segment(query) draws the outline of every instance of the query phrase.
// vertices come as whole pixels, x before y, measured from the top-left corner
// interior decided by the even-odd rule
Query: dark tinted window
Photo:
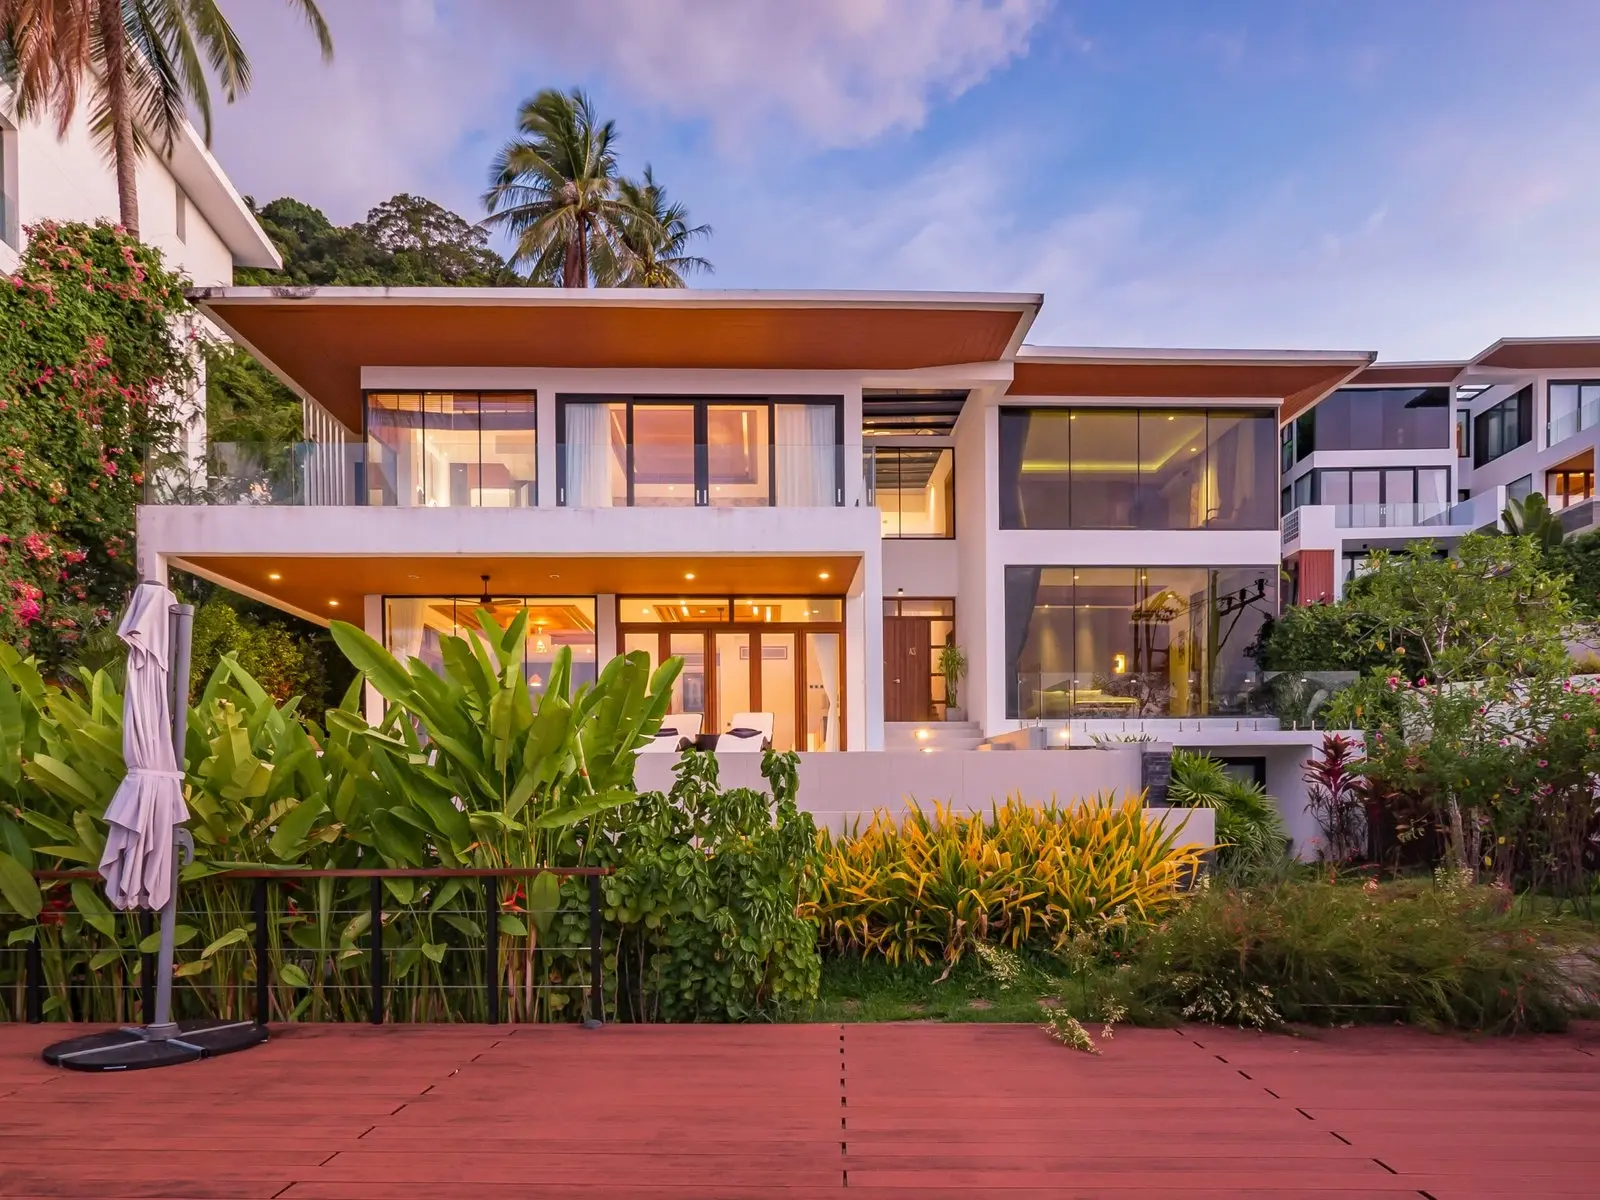
[[[1473,458],[1475,466],[1481,466],[1502,456],[1532,440],[1532,407],[1533,389],[1531,385],[1474,417],[1473,442]]]
[[[1314,439],[1312,449],[1333,450],[1405,449],[1450,446],[1449,388],[1341,388],[1299,419],[1297,442],[1309,429]],[[1302,459],[1311,450],[1301,445],[1297,452]]]

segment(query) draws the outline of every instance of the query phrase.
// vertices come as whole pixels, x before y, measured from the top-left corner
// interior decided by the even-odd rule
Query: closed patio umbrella
[[[189,816],[183,797],[182,750],[186,728],[193,607],[180,604],[166,585],[145,580],[137,586],[117,632],[128,647],[123,717],[123,745],[126,773],[105,812],[108,834],[100,868],[109,901],[119,909],[156,909],[162,914],[153,1014],[146,1013],[147,1025],[111,1030],[59,1042],[45,1049],[43,1059],[53,1065],[91,1071],[125,1070],[171,1065],[244,1048],[267,1040],[267,1030],[253,1021],[171,1020],[171,997],[180,849],[192,859],[193,842],[183,823]]]
[[[189,816],[182,794],[183,777],[174,748],[169,680],[170,612],[177,599],[165,585],[144,581],[136,589],[117,633],[128,646],[124,702],[123,747],[127,771],[105,813],[109,833],[99,868],[112,906],[123,910],[136,908],[161,909],[166,905],[174,885],[175,831]]]

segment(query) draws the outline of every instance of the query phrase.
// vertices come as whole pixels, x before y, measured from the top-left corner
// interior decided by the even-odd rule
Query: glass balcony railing
[[[1399,503],[1391,504],[1335,505],[1335,528],[1369,528],[1418,527],[1446,523],[1443,519],[1449,511],[1449,506],[1442,503]]]
[[[488,460],[452,461],[443,455],[401,455],[367,442],[340,444],[302,441],[293,443],[212,443],[192,462],[174,453],[147,462],[146,503],[160,505],[450,507],[531,508],[539,502],[532,465],[523,454],[504,462]],[[758,462],[733,464],[719,460],[717,447],[693,447],[677,459],[654,450],[634,456],[632,474],[611,453],[568,455],[572,447],[557,447],[564,468],[556,502],[563,507],[834,507],[844,505],[845,447],[776,445],[757,457]]]
[[[558,445],[557,506],[578,508],[649,507],[806,507],[815,508],[838,507],[845,503],[846,458],[860,451],[833,444],[774,444],[749,446],[687,443],[627,445],[608,443]]]
[[[1245,669],[1219,673],[1228,677],[1205,681],[1195,673],[1174,678],[1170,671],[1130,671],[1107,675],[1066,672],[1022,672],[1015,677],[1014,718],[1025,721],[1074,720],[1127,720],[1272,715],[1269,701],[1262,691],[1262,674]]]
[[[1600,423],[1600,401],[1592,401],[1574,410],[1565,413],[1547,422],[1546,431],[1547,445],[1553,446],[1575,435],[1579,432],[1593,427]]]

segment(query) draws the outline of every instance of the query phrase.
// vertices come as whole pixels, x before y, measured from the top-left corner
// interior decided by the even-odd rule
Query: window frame
[[[358,463],[357,504],[361,506],[390,507],[385,505],[370,505],[368,481],[372,435],[370,428],[371,397],[378,395],[415,396],[419,398],[444,394],[474,397],[477,408],[478,463],[481,467],[483,460],[482,402],[485,397],[526,396],[529,401],[527,407],[533,418],[528,431],[533,437],[533,476],[530,503],[519,508],[537,508],[539,504],[540,473],[539,468],[539,446],[538,391],[531,388],[463,389],[442,387],[422,388],[388,387],[362,388],[360,441],[363,449],[363,457]],[[422,432],[426,435],[426,410],[423,406],[418,412],[423,418]],[[483,507],[478,505],[453,506],[448,507]]]

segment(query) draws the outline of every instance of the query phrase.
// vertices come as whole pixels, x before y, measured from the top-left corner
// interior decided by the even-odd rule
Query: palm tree
[[[168,155],[191,104],[200,116],[207,145],[212,133],[208,69],[216,74],[228,103],[249,89],[251,64],[215,0],[0,0],[0,68],[16,89],[19,115],[49,112],[56,118],[58,135],[65,134],[77,110],[81,90],[93,96],[92,124],[96,136],[113,162],[118,184],[120,223],[137,238],[139,230],[136,165],[150,138]],[[305,16],[319,42],[325,61],[333,54],[331,35],[315,0],[285,0]]]
[[[712,264],[703,257],[687,253],[690,242],[711,236],[712,230],[709,224],[690,226],[687,208],[680,202],[668,202],[665,189],[655,181],[651,167],[647,163],[641,183],[623,179],[619,186],[620,196],[635,212],[624,220],[622,241],[626,251],[622,263],[621,286],[679,288],[687,286],[683,275],[697,271],[714,272]]]
[[[615,150],[616,133],[613,121],[598,122],[588,98],[579,88],[568,93],[546,88],[522,105],[518,119],[519,135],[500,149],[490,167],[491,186],[483,198],[490,215],[483,224],[504,230],[514,238],[512,265],[527,267],[534,281],[574,287],[613,283],[621,277],[628,254],[625,232],[629,223],[643,217],[621,194]]]

